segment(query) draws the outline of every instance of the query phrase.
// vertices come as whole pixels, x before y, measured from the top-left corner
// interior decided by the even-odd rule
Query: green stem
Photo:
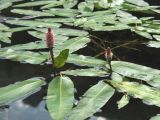
[[[109,78],[111,78],[112,74],[112,70],[111,61],[110,60],[108,61],[109,67],[109,71],[110,73]]]
[[[55,77],[56,75],[56,71],[54,58],[53,48],[51,48],[49,49],[52,62],[53,67],[53,71]]]

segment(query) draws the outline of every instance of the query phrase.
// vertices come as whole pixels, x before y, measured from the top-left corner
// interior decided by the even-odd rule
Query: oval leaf
[[[25,97],[32,94],[40,89],[41,86],[45,84],[45,83],[42,79],[38,78],[33,78],[20,82],[18,82],[14,84],[9,85],[5,87],[0,88],[0,105],[8,104],[9,103],[19,99],[23,97]]]
[[[74,108],[71,112],[69,118],[69,120],[83,120],[91,116],[96,112],[103,106],[105,105],[107,101],[111,98],[114,93],[114,89],[107,84],[101,81],[100,82],[89,89],[83,96],[84,96],[79,102],[77,106],[77,107]]]
[[[47,107],[51,116],[54,120],[65,120],[63,119],[67,116],[71,109],[73,105],[74,99],[74,86],[71,80],[70,79],[70,78],[62,76],[58,76],[52,80],[49,84],[47,96]]]

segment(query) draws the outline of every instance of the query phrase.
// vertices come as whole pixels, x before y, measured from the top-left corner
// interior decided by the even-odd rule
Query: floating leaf
[[[73,83],[70,79],[70,78],[62,76],[58,76],[52,80],[49,84],[47,96],[47,107],[49,112],[51,116],[54,120],[64,120],[64,119],[68,114],[71,110],[73,106],[74,98],[74,87]]]
[[[48,27],[46,28],[51,27],[59,27],[62,25],[58,23],[56,23],[52,24],[54,23],[42,22],[34,20],[8,20],[4,22],[15,25],[27,26],[34,27],[41,27],[39,28],[44,27]]]
[[[94,4],[91,2],[81,2],[78,6],[78,8],[82,13],[87,12],[92,12],[94,8]]]
[[[69,49],[70,54],[71,53],[76,51],[80,49],[85,47],[88,42],[89,44],[90,40],[88,37],[76,37],[71,39],[70,39],[57,46],[55,46],[54,50],[56,51],[54,52],[58,52],[57,53],[63,50],[64,49]]]
[[[69,118],[69,120],[83,120],[91,116],[98,111],[101,107],[105,105],[107,101],[111,98],[114,93],[114,89],[107,84],[101,81],[99,83],[93,86],[83,95],[84,97],[79,101],[77,106],[71,111]]]
[[[25,63],[36,64],[40,64],[48,59],[48,54],[42,53],[44,54],[34,52],[26,51],[15,51],[11,49],[7,49],[9,50],[1,50],[0,53],[0,58],[3,59],[9,59],[15,61],[19,61]]]
[[[160,42],[158,41],[150,41],[145,44],[149,47],[160,48]]]
[[[45,39],[45,32],[33,31],[28,31],[29,34],[44,41]],[[57,45],[61,44],[65,41],[69,39],[69,37],[60,35],[56,35],[56,31],[55,33],[55,36],[56,40],[55,45]]]
[[[139,6],[149,6],[149,4],[143,0],[124,0],[132,4]]]
[[[160,80],[159,82],[160,76],[160,70],[155,69],[148,67],[132,63],[119,61],[112,61],[112,67],[113,71],[114,71],[124,76],[137,79],[146,81],[149,84],[155,87],[160,87]]]
[[[75,9],[65,9],[59,8],[56,8],[48,10],[43,10],[49,13],[53,14],[57,16],[68,17],[74,17],[78,15],[78,11]]]
[[[65,8],[71,8],[75,6],[78,2],[78,0],[62,0],[63,6]]]
[[[109,81],[118,91],[127,93],[129,95],[133,96],[134,98],[138,98],[142,99],[144,103],[151,105],[155,105],[159,107],[160,107],[160,90],[158,89],[154,89],[156,88],[151,87],[141,84],[139,84],[135,82],[130,82],[124,81],[126,82],[120,82],[112,80],[110,81]]]
[[[55,34],[57,35],[70,36],[87,36],[88,34],[88,32],[84,30],[73,29],[69,28],[53,28]],[[45,31],[46,33],[46,29],[37,29],[35,30],[40,31],[44,33]]]
[[[123,9],[126,9],[128,11],[132,11],[144,13],[149,13],[147,14],[155,13],[150,9],[157,8],[154,6],[139,6],[132,4],[131,4],[124,2],[126,3],[122,4]],[[132,0],[130,0],[130,1],[131,1]]]
[[[152,39],[152,36],[147,32],[136,30],[134,30],[135,33],[143,37],[150,39]]]
[[[155,116],[150,119],[151,120],[160,120],[160,114],[159,114]]]
[[[37,16],[55,16],[53,14],[40,11],[29,10],[21,9],[15,9],[11,10],[11,12],[24,15]]]
[[[6,2],[8,1],[0,3],[0,11],[9,7],[12,5],[12,2]]]
[[[129,102],[129,96],[125,95],[123,95],[121,99],[117,102],[118,106],[118,109],[120,109],[127,105]]]
[[[154,38],[158,41],[160,41],[160,35],[153,35]]]
[[[68,57],[69,53],[69,49],[64,49],[66,50],[62,50],[59,55],[55,58],[54,62],[54,66],[57,68],[59,68],[63,66],[64,66],[65,63]]]
[[[23,31],[27,30],[32,29],[32,27],[19,27],[15,28],[11,28],[5,31],[12,32],[12,33],[15,32]]]
[[[106,61],[99,59],[93,57],[87,56],[82,55],[70,54],[67,60],[67,63],[70,63],[75,64],[81,66],[87,66],[92,67],[93,66],[97,67],[104,66],[106,63]]]
[[[10,28],[5,25],[1,23],[0,24],[0,30],[3,31],[4,31],[9,29]]]
[[[45,22],[49,22],[52,23],[50,22],[56,23],[54,22],[60,23],[58,22],[63,23],[67,23],[74,22],[75,18],[43,18],[45,19],[42,18],[41,19],[37,19],[35,20]]]
[[[52,1],[52,3],[50,3],[41,7],[41,9],[47,9],[59,6],[62,6],[63,4],[63,2],[61,1]]]
[[[109,1],[107,0],[100,0],[96,2],[94,2],[94,6],[95,8],[100,9],[105,8],[103,9],[109,8],[111,4],[107,2]]]
[[[89,29],[87,28],[92,29],[95,31],[109,31],[122,30],[129,29],[131,28],[127,25],[119,22],[115,22],[114,20],[114,25],[104,25],[104,23],[98,23],[94,20],[92,20],[85,22],[85,24],[83,26],[83,27]]]
[[[97,69],[93,68],[89,68],[87,69],[78,69],[72,70],[62,71],[61,73],[66,75],[79,76],[94,76],[98,77],[98,76],[102,77],[107,75],[107,71]]]
[[[38,41],[34,42],[30,42],[25,44],[20,44],[14,45],[7,47],[2,48],[0,51],[3,51],[8,49],[17,50],[17,51],[20,50],[18,51],[23,50],[29,50],[40,49],[47,48],[44,42],[45,41]]]
[[[8,38],[11,37],[11,32],[0,32],[0,41],[7,43],[11,43],[11,40]]]
[[[43,86],[45,84],[44,80],[42,80],[39,78],[33,78],[20,82],[18,82],[14,84],[9,85],[5,87],[1,87],[0,90],[0,105],[4,105],[19,99],[23,97],[25,97],[34,93],[38,91],[42,85]]]
[[[49,0],[50,1],[44,0],[46,1],[43,0],[41,1],[36,1],[28,2],[16,5],[13,6],[16,7],[29,7],[40,6],[48,4],[53,2],[55,1]]]

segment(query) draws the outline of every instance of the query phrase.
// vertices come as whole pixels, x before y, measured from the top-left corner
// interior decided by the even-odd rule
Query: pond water
[[[129,104],[123,108],[119,110],[118,111],[116,102],[121,98],[122,94],[118,93],[116,93],[103,108],[90,119],[95,120],[147,120],[158,113],[160,113],[160,108],[155,106],[151,106],[144,104],[141,100],[137,99],[131,99]],[[51,120],[51,118],[48,113],[45,105],[46,87],[43,87],[39,92],[10,104],[9,108],[0,111],[0,120]],[[51,65],[44,65],[46,66],[36,65],[24,64],[7,60],[0,60],[0,86],[6,86],[10,84],[14,83],[18,81],[22,81],[30,78],[33,77],[39,76],[47,78],[47,82],[51,79],[52,67]],[[152,48],[147,48],[143,45],[137,46],[141,51],[136,51],[123,49],[121,48],[114,51],[119,58],[125,61],[129,61],[135,63],[140,64],[158,69],[160,69],[160,54],[160,50]],[[74,82],[75,86],[75,88],[77,88],[76,98],[80,97],[89,87],[95,84],[100,80],[99,78],[79,77],[71,77]],[[18,40],[22,39],[25,41],[24,42],[31,38],[31,36],[29,36],[24,32],[18,32],[20,33],[12,35],[12,40],[13,40],[12,44],[15,44],[19,42]],[[91,55],[94,53],[90,52],[85,52],[89,49],[88,48],[78,51],[78,53],[82,53],[84,55]],[[152,4],[160,5],[160,1],[158,0],[154,2],[147,0],[150,2],[152,2]],[[7,12],[4,11],[5,15]],[[116,39],[118,38],[113,38]]]

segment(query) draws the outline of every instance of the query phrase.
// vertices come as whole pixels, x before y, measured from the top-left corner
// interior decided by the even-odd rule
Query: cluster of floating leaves
[[[78,4],[78,0],[38,0],[22,3],[18,3],[19,0],[0,0],[0,11],[3,15],[3,10],[10,7],[12,13],[19,14],[24,17],[18,18],[10,18],[0,23],[0,42],[10,46],[0,48],[0,58],[31,64],[45,64],[51,61],[48,56],[48,52],[41,51],[47,47],[44,42],[45,38],[45,33],[50,26],[54,30],[56,42],[54,48],[54,53],[56,57],[65,49],[69,49],[69,55],[66,62],[74,64],[78,66],[85,66],[89,68],[61,71],[62,75],[101,77],[107,76],[109,67],[106,61],[89,56],[80,55],[75,53],[74,52],[87,46],[87,44],[91,41],[89,35],[89,31],[105,31],[128,30],[143,37],[148,47],[152,47],[159,48],[160,34],[160,24],[159,20],[155,20],[154,17],[136,17],[130,13],[143,13],[151,15],[160,13],[159,6],[151,6],[146,2],[142,0],[86,0]],[[159,80],[160,76],[160,70],[155,69],[127,62],[117,61],[111,61],[113,72],[111,77],[111,81],[105,79],[93,86],[85,93],[76,106],[72,110],[74,98],[74,86],[72,80],[66,76],[57,76],[49,83],[47,99],[47,104],[48,110],[54,120],[59,120],[67,118],[71,120],[85,119],[91,116],[101,108],[111,98],[114,93],[114,88],[120,92],[126,93],[118,103],[119,109],[123,107],[129,103],[129,98],[132,97],[142,99],[145,104],[160,106],[160,96],[159,92],[160,84]],[[15,97],[22,97],[23,91],[26,95],[27,92],[31,93],[36,91],[40,86],[44,85],[44,81],[38,78],[35,83],[35,77],[33,81],[27,80],[22,83],[17,83],[13,85],[1,88],[1,91],[7,91],[7,93],[2,96],[0,94],[0,104],[2,105],[15,100]],[[26,31],[30,35],[37,38],[37,41],[33,42],[29,42],[24,44],[22,39],[22,44],[12,45],[12,41],[10,39],[12,34],[20,31]],[[149,85],[139,84],[137,81],[142,80]],[[18,93],[16,89],[21,89],[22,93]],[[130,82],[130,78],[134,79],[136,82]],[[9,95],[11,90],[13,90],[11,98]],[[23,89],[24,86],[33,89]],[[39,10],[35,10],[34,7],[39,7]],[[10,28],[11,24],[15,27]],[[156,119],[156,117],[151,119],[152,120]],[[33,50],[39,51],[37,53]]]

